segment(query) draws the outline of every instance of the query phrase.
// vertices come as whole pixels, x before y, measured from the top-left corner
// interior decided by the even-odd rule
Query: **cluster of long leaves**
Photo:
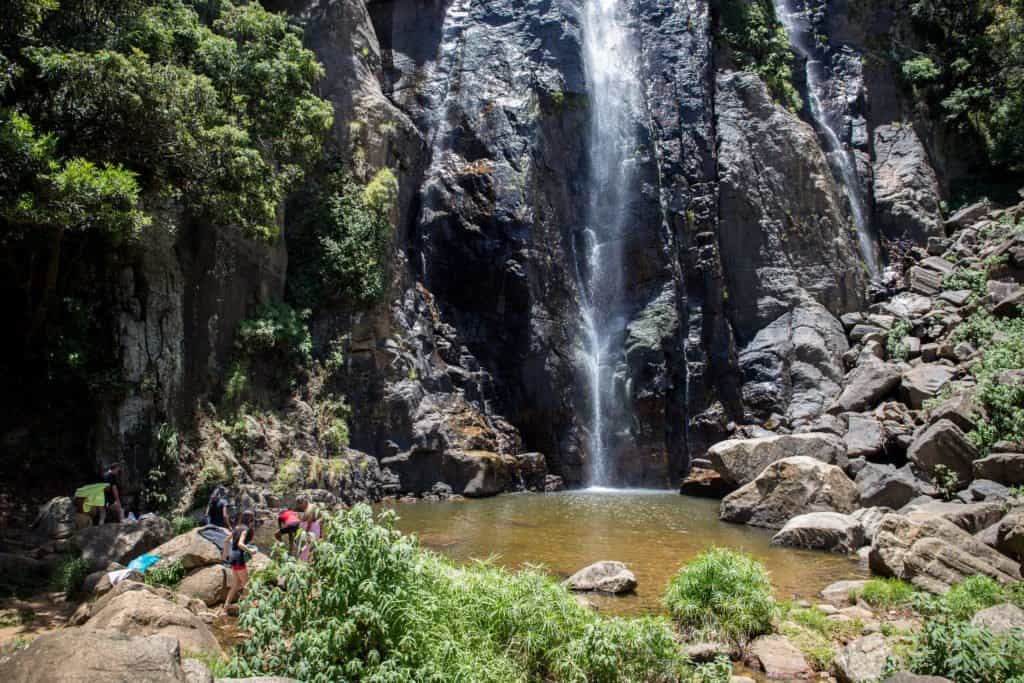
[[[689,680],[694,674],[686,666],[667,620],[603,618],[580,606],[563,586],[539,570],[512,572],[482,562],[460,567],[420,547],[415,540],[395,532],[391,513],[383,513],[376,521],[368,506],[360,505],[327,521],[325,538],[315,548],[311,563],[280,562],[268,576],[255,575],[241,609],[240,624],[251,636],[238,647],[229,667],[234,676],[281,675],[308,681],[465,681],[668,682]],[[715,680],[709,671],[701,672],[702,680]]]
[[[664,601],[672,616],[685,634],[723,637],[742,647],[752,638],[770,631],[776,609],[767,572],[762,564],[744,554],[722,548],[714,548],[702,554],[681,569],[669,584]]]

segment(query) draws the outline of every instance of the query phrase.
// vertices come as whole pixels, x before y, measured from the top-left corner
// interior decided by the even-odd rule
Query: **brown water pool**
[[[710,546],[720,546],[746,551],[768,567],[777,598],[813,598],[823,587],[836,580],[866,577],[868,572],[848,557],[836,554],[788,549],[770,546],[771,531],[721,522],[718,518],[719,501],[685,497],[673,492],[592,489],[551,494],[513,494],[478,500],[387,504],[399,514],[398,529],[418,536],[422,544],[459,562],[493,557],[497,563],[512,568],[538,563],[557,576],[566,576],[598,560],[618,560],[626,563],[638,577],[636,596],[594,599],[601,610],[625,615],[660,612],[660,598],[670,578],[680,566]]]

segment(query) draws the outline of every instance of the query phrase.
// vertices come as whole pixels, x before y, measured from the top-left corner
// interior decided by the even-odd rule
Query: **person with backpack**
[[[228,509],[227,489],[219,484],[214,490],[209,498],[206,510],[206,524],[218,526],[229,530],[233,530]]]
[[[232,572],[232,582],[221,613],[238,597],[247,584],[248,580],[247,562],[256,551],[255,547],[248,545],[253,538],[255,526],[255,513],[251,510],[245,510],[240,517],[239,523],[235,525],[231,533],[225,540],[222,555],[222,559],[230,565]]]
[[[121,498],[120,484],[121,466],[117,461],[106,468],[102,476],[102,481],[106,486],[104,493],[105,502],[104,506],[100,508],[99,517],[99,525],[105,524],[106,520],[106,514],[108,509],[116,515],[118,524],[124,523],[124,513]]]

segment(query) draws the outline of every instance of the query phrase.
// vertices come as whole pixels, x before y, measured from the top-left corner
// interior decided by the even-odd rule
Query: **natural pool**
[[[478,500],[387,504],[400,516],[397,526],[402,532],[417,534],[422,544],[460,562],[493,556],[496,562],[511,568],[538,563],[557,576],[566,576],[599,559],[624,561],[638,577],[636,596],[593,598],[601,610],[625,615],[660,611],[660,598],[667,583],[680,566],[711,545],[743,550],[761,560],[769,569],[777,598],[803,597],[811,599],[824,587],[835,580],[866,577],[867,571],[846,556],[770,546],[771,531],[725,523],[718,519],[719,501],[680,496],[676,492],[590,489],[550,494],[513,494]]]

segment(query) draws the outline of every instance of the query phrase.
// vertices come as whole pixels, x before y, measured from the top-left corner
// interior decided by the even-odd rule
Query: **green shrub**
[[[1018,629],[999,634],[961,622],[947,622],[932,620],[925,623],[920,634],[916,637],[904,664],[909,670],[917,674],[947,677],[956,683],[973,683],[983,681],[987,683],[1018,683],[1024,679],[1024,629]]]
[[[799,111],[803,105],[800,97],[792,82],[792,53],[788,38],[775,13],[774,5],[771,0],[723,0],[720,5],[720,30],[722,37],[733,53],[734,58],[740,68],[756,73],[766,84],[775,99],[793,111]]]
[[[851,592],[851,600],[862,600],[874,608],[889,608],[909,605],[917,593],[912,585],[895,578],[872,578],[863,587]]]
[[[176,536],[183,534],[199,526],[195,519],[189,516],[174,516],[171,520],[172,533]]]
[[[887,334],[886,347],[888,356],[890,360],[906,360],[909,354],[909,350],[905,342],[906,337],[910,334],[910,325],[907,321],[899,320],[892,327]]]
[[[55,570],[53,579],[55,588],[63,592],[70,598],[74,596],[81,590],[83,582],[89,573],[89,563],[81,556],[68,555],[61,559]]]
[[[144,477],[142,496],[146,506],[152,511],[162,511],[167,509],[171,500],[171,491],[173,476],[177,470],[180,459],[180,442],[177,430],[171,424],[161,423],[155,431],[151,451],[151,466]]]
[[[186,573],[185,569],[180,561],[176,560],[162,565],[157,565],[147,570],[144,576],[144,583],[155,586],[162,586],[171,588],[176,587],[184,577]]]
[[[942,596],[918,595],[915,601],[915,607],[920,613],[934,618],[951,621],[968,621],[979,610],[1005,602],[1010,599],[1010,594],[1004,587],[989,577],[982,575],[975,575],[954,586]]]
[[[312,342],[306,323],[307,315],[296,311],[289,305],[282,302],[268,301],[259,308],[254,315],[240,323],[235,338],[235,346],[242,356],[248,358],[261,357],[303,365],[311,361]]]
[[[271,584],[262,572],[254,576],[241,606],[239,625],[250,634],[238,647],[228,668],[233,676],[270,675],[291,676],[311,683],[344,680],[385,681],[579,681],[684,681],[690,676],[667,621],[652,618],[636,619],[603,618],[581,607],[562,585],[534,568],[515,573],[480,562],[463,568],[419,547],[416,541],[393,530],[394,514],[385,512],[376,523],[369,507],[360,505],[327,521],[325,537],[315,549],[311,563],[282,562],[275,566],[276,580]]]
[[[670,582],[663,600],[674,620],[686,634],[698,634],[722,637],[742,647],[752,638],[770,631],[775,608],[767,572],[763,565],[746,555],[723,548],[713,548],[697,557],[681,569]]]

